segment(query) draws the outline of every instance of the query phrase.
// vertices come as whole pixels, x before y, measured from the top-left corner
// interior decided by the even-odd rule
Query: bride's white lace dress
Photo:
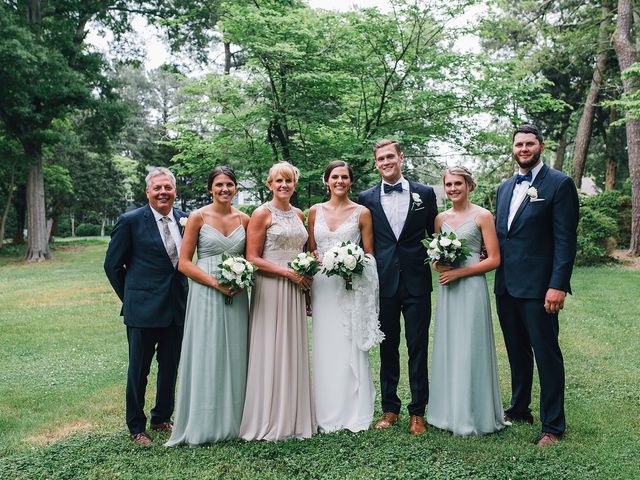
[[[337,276],[328,277],[321,273],[315,274],[312,290],[313,329],[313,388],[318,428],[322,433],[345,429],[355,432],[369,429],[373,416],[375,391],[371,375],[368,354],[369,349],[383,340],[383,334],[379,331],[378,314],[378,279],[374,257],[368,255],[363,275],[354,275],[353,290],[347,291],[344,280]],[[321,203],[317,206],[314,235],[320,260],[327,250],[344,241],[360,242],[359,218],[362,207],[358,206],[350,217],[334,231],[329,230],[325,221],[323,207]]]

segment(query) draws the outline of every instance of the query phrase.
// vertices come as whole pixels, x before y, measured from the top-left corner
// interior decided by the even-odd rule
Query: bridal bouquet
[[[230,257],[223,253],[222,261],[218,266],[219,270],[216,276],[220,284],[230,287],[232,289],[243,289],[253,285],[255,282],[255,274],[257,267],[242,256]],[[232,304],[234,298],[227,296],[225,299],[225,304]]]
[[[323,255],[323,272],[328,276],[338,275],[344,279],[346,290],[352,290],[353,286],[352,282],[354,274],[362,274],[365,263],[365,252],[360,246],[349,241],[341,243],[330,249]]]
[[[469,248],[465,246],[466,240],[458,238],[454,232],[446,233],[435,233],[431,239],[426,238],[422,240],[423,246],[427,249],[428,261],[451,265],[470,256],[471,252]]]
[[[311,276],[315,275],[320,268],[320,264],[317,258],[312,254],[308,252],[302,252],[297,254],[292,261],[288,262],[288,266],[300,275]]]

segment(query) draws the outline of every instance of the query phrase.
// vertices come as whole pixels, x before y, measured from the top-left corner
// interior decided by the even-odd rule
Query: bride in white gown
[[[378,317],[378,280],[373,250],[372,218],[368,209],[350,200],[348,196],[353,177],[350,167],[344,161],[334,161],[329,164],[324,173],[324,181],[330,193],[330,201],[311,206],[308,218],[310,251],[316,251],[321,261],[324,253],[338,243],[349,240],[363,246],[366,255],[366,265],[362,275],[354,275],[353,290],[346,291],[344,280],[337,276],[328,277],[321,273],[316,274],[312,288],[313,349],[313,393],[319,432],[328,432],[346,429],[355,432],[369,429],[373,416],[375,393],[368,358],[368,349],[382,341],[383,335],[379,328]]]

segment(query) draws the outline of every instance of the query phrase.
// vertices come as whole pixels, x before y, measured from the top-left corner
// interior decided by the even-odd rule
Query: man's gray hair
[[[147,175],[145,179],[146,186],[149,187],[152,178],[157,176],[164,175],[168,176],[171,180],[174,188],[176,187],[176,181],[175,177],[172,172],[168,169],[164,167],[152,167]]]

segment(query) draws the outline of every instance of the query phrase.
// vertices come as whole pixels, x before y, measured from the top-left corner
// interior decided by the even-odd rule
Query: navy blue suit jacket
[[[507,293],[516,298],[544,298],[548,289],[552,288],[571,293],[570,280],[576,253],[577,231],[579,216],[579,201],[575,185],[571,178],[560,172],[543,165],[532,185],[537,189],[538,200],[534,201],[527,196],[520,205],[509,230],[507,227],[510,203],[515,184],[515,176],[502,183],[497,189],[496,212],[496,229],[500,246],[501,264],[496,271],[494,292],[499,295]]]
[[[114,290],[123,303],[121,314],[124,318],[124,323],[129,326],[145,328],[166,327],[174,322],[178,325],[183,325],[184,321],[188,284],[186,277],[174,268],[164,246],[151,207],[147,205],[123,214],[117,221],[112,232],[104,263],[104,270]],[[185,216],[184,212],[173,208],[173,214],[176,221]]]
[[[417,205],[411,196],[409,209],[400,237],[396,239],[380,202],[381,183],[359,194],[358,203],[364,205],[371,211],[373,223],[375,256],[377,264],[380,286],[380,296],[385,297],[390,297],[396,294],[401,276],[410,294],[414,296],[424,295],[432,290],[430,267],[424,263],[426,258],[426,250],[421,243],[425,236],[434,234],[434,220],[438,213],[435,194],[431,187],[408,180],[411,194],[416,193],[420,195],[421,205]]]

